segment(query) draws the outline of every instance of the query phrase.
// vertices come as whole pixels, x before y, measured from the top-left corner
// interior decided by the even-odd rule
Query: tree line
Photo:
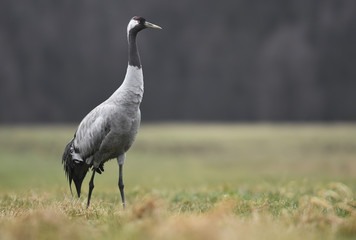
[[[90,110],[108,97],[121,83],[125,74],[127,63],[126,25],[132,16],[140,15],[165,28],[160,32],[147,31],[139,35],[138,41],[145,79],[145,93],[141,109],[144,121],[178,121],[182,120],[211,121],[315,121],[356,120],[356,31],[356,2],[351,0],[274,0],[270,1],[256,0],[190,1],[186,0],[172,1],[156,0],[152,1],[84,0],[71,1],[39,0],[0,1],[0,123],[30,122],[77,122]]]

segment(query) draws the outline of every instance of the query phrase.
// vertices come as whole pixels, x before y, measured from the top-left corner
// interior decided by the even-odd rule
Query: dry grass
[[[72,134],[73,127],[22,127],[0,128],[0,155],[2,166],[0,170],[0,239],[86,239],[209,239],[306,239],[356,239],[356,167],[355,163],[356,149],[356,127],[352,125],[309,125],[305,126],[233,125],[226,126],[218,125],[151,125],[142,128],[136,144],[130,153],[125,168],[125,182],[128,205],[126,211],[122,209],[117,187],[117,168],[114,162],[108,163],[102,176],[96,178],[91,206],[86,210],[87,181],[83,185],[83,197],[79,199],[70,196],[60,162],[61,153],[66,142]]]
[[[21,196],[14,194],[6,195],[1,198],[0,207],[1,211],[0,224],[1,239],[115,239],[119,238],[130,239],[229,239],[353,239],[356,235],[356,203],[353,192],[345,185],[341,183],[332,183],[325,186],[328,188],[316,189],[316,195],[303,195],[297,199],[286,196],[287,192],[280,191],[281,197],[275,200],[267,196],[261,197],[252,194],[249,200],[242,196],[229,194],[221,195],[218,201],[214,203],[210,209],[204,212],[188,211],[176,211],[184,202],[174,202],[172,196],[167,198],[160,197],[150,194],[135,199],[125,211],[116,201],[112,202],[95,201],[88,210],[85,206],[85,199],[76,200],[69,197],[61,199],[42,193],[32,192]],[[294,204],[286,204],[286,201],[292,202],[299,200]]]

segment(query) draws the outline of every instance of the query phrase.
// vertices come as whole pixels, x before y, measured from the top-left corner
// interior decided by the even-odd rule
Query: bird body
[[[84,178],[91,167],[93,172],[89,185],[89,193],[87,206],[89,206],[92,191],[94,187],[94,178],[95,172],[101,173],[105,162],[116,157],[119,165],[119,188],[124,206],[125,206],[124,187],[122,177],[122,167],[126,157],[126,153],[132,145],[137,135],[141,119],[140,106],[143,96],[144,89],[142,68],[136,42],[136,37],[138,32],[146,28],[162,29],[160,27],[148,22],[143,17],[133,17],[129,23],[127,29],[127,33],[129,49],[129,58],[127,70],[124,81],[118,89],[105,101],[99,105],[86,115],[79,125],[73,139],[67,145],[63,154],[62,161],[71,188],[71,182],[74,181],[78,196],[80,198],[81,186]]]
[[[85,160],[86,164],[93,165],[95,169],[101,164],[110,159],[115,158],[125,153],[130,148],[134,141],[140,125],[141,115],[139,107],[143,97],[143,78],[142,69],[128,65],[126,77],[122,85],[104,102],[92,110],[81,122],[75,135],[74,142],[75,149],[80,150],[80,160]]]

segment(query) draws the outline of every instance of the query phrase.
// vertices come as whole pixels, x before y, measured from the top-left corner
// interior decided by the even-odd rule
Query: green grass
[[[61,164],[61,156],[65,145],[73,135],[75,128],[70,126],[0,126],[0,239],[119,239],[250,239],[356,239],[356,125],[350,124],[273,125],[263,124],[250,125],[240,124],[158,124],[142,126],[133,148],[129,151],[124,168],[124,178],[127,201],[127,209],[123,211],[117,185],[118,171],[116,161],[107,162],[103,175],[96,175],[91,207],[85,208],[89,177],[84,181],[82,189],[83,195],[80,199],[71,196]]]

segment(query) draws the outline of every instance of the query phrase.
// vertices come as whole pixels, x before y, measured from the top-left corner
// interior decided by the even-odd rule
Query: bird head
[[[80,197],[82,183],[89,169],[89,165],[88,165],[82,160],[78,160],[74,158],[73,157],[73,150],[72,141],[67,145],[62,158],[62,161],[66,175],[68,179],[71,192],[72,194],[72,190],[71,185],[73,179],[76,189],[78,197]]]
[[[130,21],[127,27],[127,34],[129,35],[130,32],[136,32],[136,33],[146,28],[161,29],[163,29],[159,26],[154,24],[147,21],[143,17],[139,17],[135,16]]]

